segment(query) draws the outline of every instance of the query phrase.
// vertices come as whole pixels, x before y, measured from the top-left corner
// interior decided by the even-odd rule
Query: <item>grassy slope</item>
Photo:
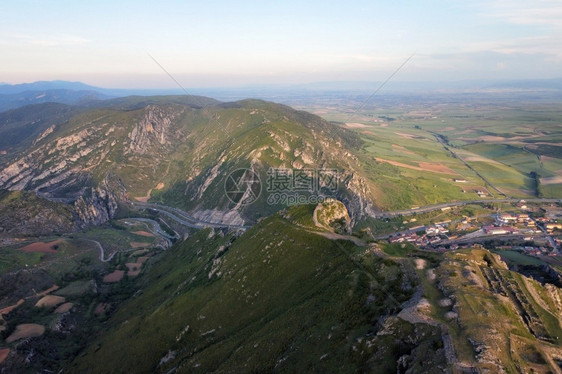
[[[35,236],[69,232],[75,229],[73,212],[71,206],[66,204],[53,202],[40,197],[31,192],[21,191],[14,191],[0,190],[0,234],[11,235],[26,235]]]
[[[34,140],[52,125],[63,123],[79,110],[68,105],[56,103],[43,103],[45,104],[31,105],[6,111],[0,113],[0,150],[8,150],[7,155],[0,155],[0,163],[5,159],[9,157],[13,150],[20,150],[31,145]]]
[[[142,294],[123,306],[108,323],[108,333],[96,340],[81,358],[72,363],[70,368],[77,371],[95,368],[95,372],[165,372],[175,367],[181,372],[241,372],[278,370],[292,372],[353,372],[364,366],[379,372],[394,372],[397,356],[396,337],[375,337],[366,334],[375,328],[374,324],[381,313],[408,297],[400,288],[402,277],[400,267],[395,262],[361,254],[361,250],[349,242],[337,243],[293,225],[278,215],[262,221],[233,243],[224,254],[217,252],[217,247],[228,245],[230,238],[217,236],[207,241],[208,232],[203,231],[168,251],[146,275]],[[395,328],[405,334],[414,333],[407,323],[397,321]],[[413,340],[422,339],[425,333],[431,335],[433,330],[426,326],[417,332]],[[365,345],[366,335],[373,339],[387,339],[385,344]],[[160,367],[158,362],[171,350],[175,357]],[[374,358],[377,350],[389,350],[377,362]],[[216,274],[209,278],[211,268],[221,259]],[[371,291],[375,297],[367,306],[366,301]],[[417,347],[427,346],[417,341]]]

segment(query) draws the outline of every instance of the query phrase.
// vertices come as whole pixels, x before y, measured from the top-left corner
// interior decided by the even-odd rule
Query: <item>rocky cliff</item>
[[[271,204],[268,173],[272,168],[315,173],[326,168],[336,172],[338,184],[332,188],[323,188],[315,181],[305,190],[294,184],[281,192],[307,198],[311,196],[334,197],[344,202],[350,212],[352,223],[370,214],[373,209],[371,186],[352,150],[361,145],[357,136],[308,113],[297,111],[285,106],[256,100],[246,100],[234,103],[216,104],[203,108],[182,103],[176,98],[129,98],[130,102],[120,100],[117,105],[109,101],[106,106],[82,111],[63,123],[56,122],[39,132],[26,150],[0,158],[0,189],[33,191],[41,197],[73,204],[80,224],[100,224],[114,217],[119,201],[124,199],[153,200],[185,209],[197,216],[211,216],[220,221],[253,222],[282,208],[287,203]],[[226,194],[225,181],[231,172],[240,168],[254,169],[262,181],[263,191],[252,205],[233,202]]]
[[[80,197],[74,202],[73,206],[78,218],[79,225],[83,227],[91,225],[100,225],[112,219],[116,215],[119,205],[119,201],[126,201],[126,191],[122,183],[118,177],[113,175],[108,175],[98,187],[89,189],[85,195]]]

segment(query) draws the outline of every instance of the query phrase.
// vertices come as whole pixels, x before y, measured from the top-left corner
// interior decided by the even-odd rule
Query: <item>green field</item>
[[[537,266],[545,265],[545,262],[535,257],[529,256],[517,251],[502,250],[497,252],[504,260],[510,264],[529,265],[539,265]]]
[[[402,103],[399,99],[382,100],[382,104],[369,103],[357,113],[349,114],[354,105],[352,100],[320,105],[309,104],[303,108],[342,125],[351,122],[356,125],[349,126],[366,141],[360,153],[367,170],[367,175],[380,190],[378,204],[383,207],[394,208],[425,204],[437,201],[476,199],[475,190],[485,187],[492,195],[502,197],[496,191],[453,154],[457,154],[492,185],[507,195],[514,197],[562,197],[562,111],[558,105],[539,102],[533,103],[514,100],[507,105],[503,102],[474,97],[470,98],[464,103],[443,104],[443,98],[424,98],[422,105],[409,102]],[[420,162],[442,164],[456,173],[449,175],[416,170],[402,166],[376,163],[375,158],[398,162],[411,166],[419,166]],[[437,133],[447,141],[448,151],[434,138]],[[469,182],[462,185],[453,183],[452,178],[464,179]],[[532,172],[536,173],[541,182],[538,188]]]
[[[2,248],[0,251],[0,274],[9,272],[24,268],[28,266],[32,266],[37,264],[41,262],[45,254],[39,253],[28,253],[24,252],[14,249]]]
[[[78,240],[66,239],[57,244],[56,253],[26,252],[19,250],[22,247],[32,242],[17,246],[12,246],[0,249],[0,273],[15,271],[24,268],[39,267],[47,269],[48,272],[56,276],[61,276],[76,269],[86,262],[94,264],[99,258],[99,251],[91,246],[86,245]],[[50,242],[59,238],[54,238],[40,240],[46,242]]]

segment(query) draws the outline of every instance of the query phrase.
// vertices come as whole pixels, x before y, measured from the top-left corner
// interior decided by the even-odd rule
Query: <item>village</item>
[[[554,217],[533,217],[533,213],[529,211],[522,213],[509,213],[498,210],[496,214],[491,215],[488,219],[480,219],[473,217],[464,217],[459,220],[447,220],[428,225],[412,227],[407,230],[389,236],[388,241],[392,243],[412,243],[422,249],[441,252],[474,246],[475,244],[490,243],[499,244],[504,249],[511,249],[525,252],[526,254],[538,256],[558,256],[562,255],[560,250],[562,242],[562,223]],[[523,200],[516,206],[523,211],[528,209]],[[403,223],[416,222],[415,218]]]

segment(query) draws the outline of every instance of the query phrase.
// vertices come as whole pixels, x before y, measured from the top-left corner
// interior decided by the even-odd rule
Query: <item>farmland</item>
[[[144,221],[131,219],[117,219],[106,225],[75,233],[59,236],[21,238],[18,242],[0,247],[0,349],[0,361],[4,360],[15,347],[31,338],[31,349],[37,352],[37,362],[45,369],[56,361],[64,360],[65,355],[72,355],[81,348],[90,333],[99,328],[100,324],[122,300],[130,297],[134,289],[134,282],[128,277],[137,277],[146,269],[151,258],[159,253],[166,240],[153,233],[153,228]],[[57,349],[57,356],[51,358],[53,346]]]
[[[372,166],[366,168],[368,177],[376,183],[379,189],[379,204],[390,209],[411,205],[429,204],[441,201],[468,200],[476,198],[479,191],[489,197],[537,197],[562,198],[562,111],[558,105],[545,100],[514,100],[506,104],[494,96],[473,97],[468,95],[465,101],[456,100],[442,101],[442,97],[429,95],[419,98],[419,102],[391,97],[374,98],[372,102],[356,111],[359,99],[338,100],[320,105],[315,104],[313,100],[302,107],[359,134],[365,142],[359,151],[362,162]],[[462,184],[453,180],[463,180]]]

